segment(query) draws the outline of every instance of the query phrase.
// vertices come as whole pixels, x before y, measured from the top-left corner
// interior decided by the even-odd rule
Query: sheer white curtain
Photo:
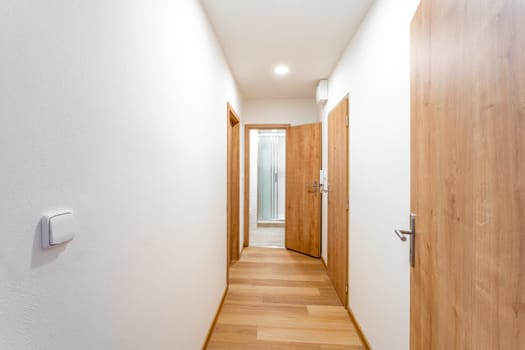
[[[257,159],[258,163],[258,186],[257,190],[258,196],[258,221],[267,221],[284,220],[285,216],[285,173],[286,147],[285,130],[259,130],[258,141],[258,155]]]

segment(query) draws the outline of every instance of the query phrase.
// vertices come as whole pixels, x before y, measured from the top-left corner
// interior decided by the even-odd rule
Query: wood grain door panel
[[[285,244],[286,248],[315,257],[320,257],[321,225],[321,196],[318,188],[314,188],[314,182],[319,182],[319,172],[321,168],[321,123],[315,123],[290,127],[287,132],[286,153],[286,195]]]
[[[349,156],[349,139],[347,123],[348,113],[348,98],[344,98],[329,114],[328,119],[328,184],[329,188],[328,197],[328,217],[327,222],[328,230],[327,245],[328,259],[327,263],[329,276],[340,299],[343,305],[347,306],[348,296],[348,258],[349,218],[348,212],[349,196],[349,170],[348,166]]]
[[[525,1],[497,0],[422,0],[411,25],[411,209],[416,215],[416,260],[411,276],[411,350],[429,349],[514,350],[525,349]]]

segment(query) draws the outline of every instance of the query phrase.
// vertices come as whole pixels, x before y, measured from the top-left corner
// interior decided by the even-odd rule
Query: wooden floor
[[[340,349],[365,349],[347,312],[340,302],[330,282],[325,268],[320,260],[282,249],[270,249],[251,247],[245,248],[240,260],[231,268],[229,289],[208,346],[209,350],[218,349],[239,350],[258,349],[262,350],[277,349],[333,350]]]

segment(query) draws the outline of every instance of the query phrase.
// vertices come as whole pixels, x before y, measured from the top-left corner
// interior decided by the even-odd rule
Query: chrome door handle
[[[408,239],[403,235],[412,235],[413,233],[412,231],[402,230],[396,230],[398,229],[394,230],[394,231],[398,237],[399,237],[401,241],[405,241]]]
[[[394,230],[395,233],[400,239],[403,242],[407,240],[407,234],[410,238],[410,266],[414,268],[415,262],[415,232],[416,234],[415,227],[415,214],[410,214],[410,230]]]

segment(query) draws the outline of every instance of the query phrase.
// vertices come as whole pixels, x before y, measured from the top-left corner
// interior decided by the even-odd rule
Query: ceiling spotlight
[[[279,65],[274,68],[274,72],[275,74],[280,76],[287,75],[289,72],[289,68],[287,66],[283,65]]]

